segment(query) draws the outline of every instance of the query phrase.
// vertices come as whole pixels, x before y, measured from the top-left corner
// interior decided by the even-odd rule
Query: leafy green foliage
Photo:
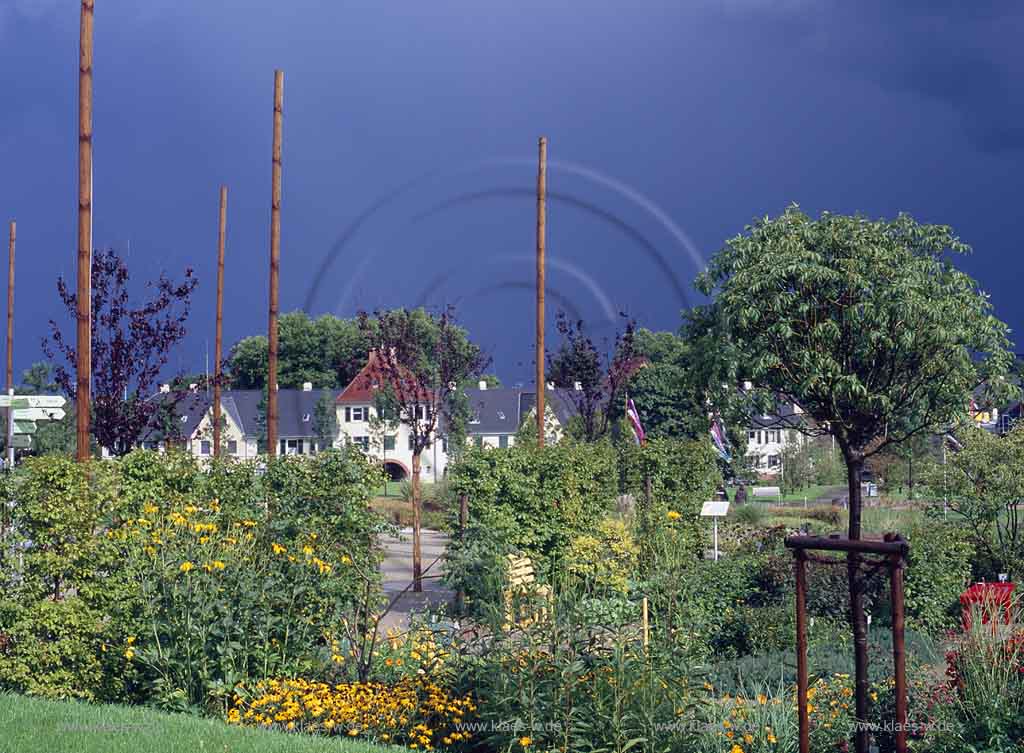
[[[946,465],[930,464],[923,476],[932,500],[948,499],[949,509],[967,524],[974,546],[993,571],[978,573],[991,579],[999,573],[1024,574],[1024,510],[1020,509],[1024,496],[1024,426],[1017,426],[1002,438],[980,429],[968,428],[962,435],[962,450],[948,453]],[[932,507],[932,513],[941,514],[941,503]]]
[[[279,318],[279,353],[278,382],[281,388],[300,389],[304,382],[311,382],[317,389],[343,388],[349,383],[365,362],[366,355],[373,346],[372,341],[359,327],[356,320],[341,319],[327,313],[313,320],[306,312],[297,311],[284,314]],[[268,346],[266,335],[245,337],[232,347],[227,366],[233,389],[259,389],[265,387],[267,378]]]
[[[207,473],[188,454],[134,451],[122,459],[83,466],[59,456],[28,460],[15,476],[9,493],[18,500],[13,516],[14,542],[24,555],[0,570],[0,688],[56,697],[153,702],[168,708],[225,708],[236,682],[275,674],[322,673],[331,667],[329,640],[378,590],[378,552],[373,536],[381,522],[367,507],[371,492],[380,482],[380,472],[361,452],[351,449],[273,460],[260,476],[254,463],[215,462]]]
[[[959,597],[971,581],[971,565],[976,551],[963,526],[936,522],[927,522],[912,527],[904,533],[910,545],[909,561],[905,573],[905,602],[908,623],[916,629],[935,634],[959,624]]]
[[[1003,377],[1012,362],[1007,326],[992,316],[992,305],[974,280],[954,267],[947,255],[970,250],[946,226],[920,225],[905,214],[889,221],[829,214],[814,220],[791,206],[780,217],[759,219],[746,233],[730,240],[698,281],[700,289],[715,300],[700,312],[707,331],[717,333],[724,341],[719,355],[730,368],[733,385],[749,379],[757,389],[799,404],[821,427],[827,425],[849,461],[860,463],[872,442],[872,452],[965,417],[973,390],[983,385],[990,393],[1005,395],[1013,391]],[[859,488],[851,491],[851,505],[859,506]]]

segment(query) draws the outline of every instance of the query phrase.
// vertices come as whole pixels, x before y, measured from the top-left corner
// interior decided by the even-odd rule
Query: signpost
[[[713,521],[714,559],[717,562],[719,558],[718,535],[718,518],[726,516],[728,512],[729,502],[727,501],[705,501],[702,506],[701,517],[712,517]]]
[[[14,449],[29,449],[31,445],[31,435],[37,431],[37,422],[59,420],[64,418],[66,414],[63,408],[67,400],[61,396],[15,396],[12,389],[8,395],[0,395],[0,408],[7,408],[9,426],[8,467],[12,467]]]

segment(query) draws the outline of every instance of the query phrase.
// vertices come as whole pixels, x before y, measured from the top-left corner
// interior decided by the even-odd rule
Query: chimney
[[[582,391],[582,386],[581,382],[575,380],[574,385],[574,390],[577,391]]]
[[[479,389],[483,391],[488,389],[487,388],[487,381],[482,379],[480,379],[478,385]]]
[[[304,382],[302,388],[304,392],[311,392],[313,388],[313,386],[311,382]]]
[[[169,393],[170,391],[170,384],[161,384],[160,387],[160,392],[163,393]]]
[[[189,390],[194,392],[198,390],[198,385],[195,383],[191,383],[189,386]]]

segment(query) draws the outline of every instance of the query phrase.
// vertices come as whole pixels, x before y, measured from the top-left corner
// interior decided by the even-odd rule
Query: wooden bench
[[[551,590],[547,585],[537,583],[534,568],[530,558],[509,554],[506,559],[507,575],[507,586],[505,592],[506,622],[513,624],[517,623],[528,624],[547,617],[548,611],[547,606],[542,606],[536,611],[530,614],[524,619],[520,619],[521,609],[520,599],[529,599],[540,598],[550,602]]]

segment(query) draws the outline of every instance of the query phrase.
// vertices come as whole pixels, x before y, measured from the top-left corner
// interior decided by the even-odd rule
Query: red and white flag
[[[636,407],[631,399],[627,398],[627,404],[626,413],[630,423],[634,436],[634,438],[638,445],[643,445],[645,441],[645,436]]]

